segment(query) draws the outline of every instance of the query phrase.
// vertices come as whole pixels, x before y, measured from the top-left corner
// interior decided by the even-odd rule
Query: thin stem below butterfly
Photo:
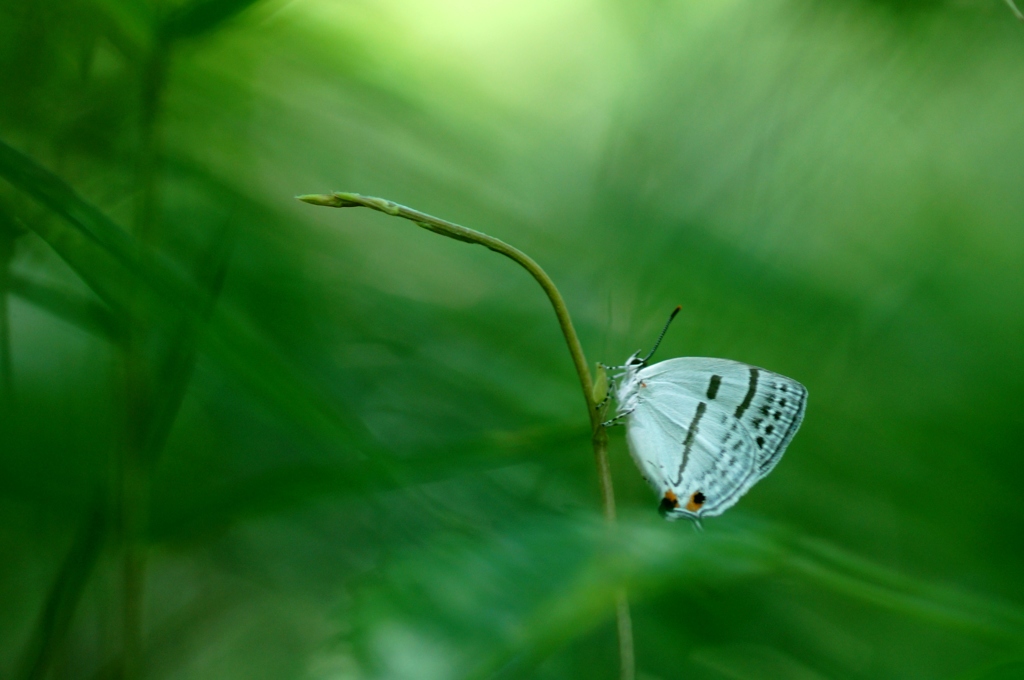
[[[545,292],[551,303],[569,350],[583,393],[591,429],[591,439],[600,481],[604,514],[609,524],[614,523],[616,514],[614,494],[607,452],[607,434],[603,425],[603,410],[595,400],[591,373],[563,297],[548,274],[530,257],[518,249],[494,237],[401,205],[385,199],[344,192],[297,196],[298,200],[314,205],[329,207],[365,207],[408,220],[429,231],[458,240],[481,245],[513,260],[529,272]],[[615,602],[620,658],[620,679],[634,680],[635,670],[631,619],[626,591],[622,589],[617,593]]]

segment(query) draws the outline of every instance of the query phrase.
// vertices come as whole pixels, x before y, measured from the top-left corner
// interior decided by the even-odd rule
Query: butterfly
[[[651,351],[642,359],[637,351],[620,367],[602,367],[612,371],[610,396],[614,395],[618,412],[605,426],[626,423],[628,448],[643,477],[660,496],[659,512],[668,519],[689,518],[699,524],[701,518],[719,516],[776,466],[803,420],[808,390],[795,380],[764,369],[728,359],[685,357],[647,364],[681,307],[675,308]]]

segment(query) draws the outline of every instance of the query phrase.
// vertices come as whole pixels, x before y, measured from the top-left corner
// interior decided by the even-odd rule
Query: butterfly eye
[[[692,512],[699,510],[704,504],[706,502],[706,498],[702,492],[698,491],[692,494],[686,506],[686,509]]]
[[[672,490],[667,490],[659,506],[659,512],[663,515],[676,508],[679,506],[678,498]]]

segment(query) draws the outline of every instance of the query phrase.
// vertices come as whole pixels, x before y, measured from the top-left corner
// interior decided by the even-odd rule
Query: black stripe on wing
[[[714,400],[716,397],[722,381],[722,376],[716,374],[711,377],[706,393],[706,397],[710,400]]]
[[[760,371],[754,367],[749,367],[749,382],[747,391],[743,400],[737,408],[734,415],[735,418],[741,418],[749,408],[757,392],[758,388],[759,375]]]
[[[700,422],[707,408],[706,402],[700,402],[697,407],[694,417],[687,428],[687,433],[683,443],[683,449],[676,482],[677,486],[681,481],[683,472],[687,465],[690,454],[692,448],[698,432]]]

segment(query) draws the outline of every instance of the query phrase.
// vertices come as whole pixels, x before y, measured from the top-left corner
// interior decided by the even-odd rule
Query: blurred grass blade
[[[161,451],[179,410],[194,369],[198,345],[200,329],[186,319],[182,319],[172,337],[171,345],[157,363],[155,370],[155,383],[161,387],[153,396],[152,412],[146,426],[143,455],[149,460],[156,458]],[[223,287],[235,236],[235,228],[229,223],[213,237],[203,260],[199,264],[195,276],[200,286],[204,287],[209,305],[200,312],[204,322],[208,321]]]
[[[554,519],[538,517],[493,541],[453,540],[418,550],[406,560],[397,560],[362,605],[358,638],[366,647],[370,677],[411,677],[399,657],[428,643],[438,651],[432,662],[449,677],[487,678],[528,676],[545,658],[613,617],[613,594],[625,584],[638,602],[656,601],[668,592],[700,593],[709,587],[796,570],[806,582],[820,584],[853,599],[865,601],[945,627],[1021,641],[1018,611],[903,576],[819,542],[809,541],[770,525],[724,520],[704,534],[678,532],[679,526],[625,518],[610,538],[592,517]],[[776,667],[804,669],[799,660],[765,646]],[[724,668],[742,659],[727,653],[714,664]],[[775,677],[763,673],[749,677]],[[541,584],[535,575],[545,574]]]
[[[67,290],[61,290],[50,285],[35,281],[15,273],[11,273],[9,283],[10,292],[27,302],[82,330],[116,345],[122,345],[125,340],[125,327],[123,321],[106,306],[97,301]]]
[[[155,254],[145,251],[133,237],[96,208],[79,197],[73,189],[58,177],[4,142],[0,140],[0,176],[63,218],[99,245],[139,280],[163,296],[164,300],[189,314],[206,307],[201,292],[178,275]]]
[[[1017,652],[1012,658],[984,664],[982,668],[973,670],[967,673],[957,675],[954,680],[1019,680],[1024,677],[1024,656]]]
[[[151,531],[156,541],[171,541],[219,531],[241,517],[252,518],[330,498],[356,497],[444,481],[474,473],[504,470],[529,463],[542,463],[551,450],[569,450],[583,442],[585,447],[587,430],[577,425],[569,424],[540,432],[470,441],[458,446],[447,446],[439,450],[420,451],[414,458],[404,459],[386,452],[358,461],[344,461],[331,464],[301,463],[250,475],[233,482],[229,488],[207,485],[197,479],[186,488],[174,490],[175,502],[159,499],[155,504]]]
[[[733,680],[826,680],[828,678],[780,651],[766,645],[748,644],[737,644],[717,647],[702,647],[691,653],[689,658],[705,670],[710,670],[714,673],[711,677]]]
[[[792,556],[789,563],[797,572],[843,594],[933,622],[940,625],[1002,637],[1024,642],[1024,611],[1016,607],[969,594],[964,591],[928,583],[880,566],[819,540],[801,537],[794,542],[797,549]]]
[[[12,286],[10,267],[14,252],[15,233],[4,211],[0,209],[0,405],[10,404],[13,394],[13,369],[11,351],[11,329],[9,315],[9,296]]]
[[[260,0],[196,0],[177,8],[164,21],[161,32],[167,39],[194,38],[216,30],[228,21],[259,1]]]
[[[493,656],[467,677],[482,679],[492,677],[518,677],[526,673],[557,649],[614,616],[615,594],[627,583],[633,599],[637,601],[654,596],[672,585],[689,589],[705,587],[712,584],[749,578],[766,573],[778,563],[780,548],[771,536],[755,532],[728,530],[712,536],[688,535],[684,538],[676,534],[672,524],[651,528],[641,523],[627,523],[617,527],[612,542],[590,528],[584,536],[585,544],[573,546],[591,556],[591,562],[586,563],[546,600],[536,603],[536,608],[520,628],[521,634],[511,640]]]
[[[13,676],[18,680],[41,680],[47,676],[57,650],[64,640],[89,577],[101,553],[107,530],[105,502],[97,501],[86,515],[73,544],[66,556],[46,598],[42,611],[23,654],[19,671]]]
[[[500,536],[478,540],[453,537],[419,549],[374,577],[374,587],[359,605],[356,640],[365,647],[367,677],[416,678],[419,668],[407,662],[412,650],[431,648],[431,677],[507,678],[527,676],[544,660],[566,644],[615,619],[615,594],[625,585],[638,601],[674,587],[698,590],[712,584],[748,579],[770,572],[780,561],[780,545],[768,534],[728,528],[715,534],[680,533],[677,525],[622,518],[611,534],[598,515],[576,515],[557,518],[541,515],[523,518]]]
[[[1018,20],[1024,21],[1024,15],[1017,6],[1014,0],[1005,0],[1011,11]]]
[[[62,180],[27,157],[0,141],[0,175],[66,220],[74,228],[70,230],[44,220],[28,223],[92,288],[120,311],[133,308],[130,297],[137,288],[132,281],[143,284],[151,293],[151,304],[170,308],[151,312],[148,320],[166,322],[179,316],[203,330],[201,344],[220,364],[297,423],[303,425],[303,431],[333,446],[369,452],[380,449],[359,422],[345,416],[341,408],[330,401],[312,380],[299,377],[293,367],[250,328],[241,318],[220,306],[214,308],[209,295],[181,276],[176,269],[155,254],[145,251],[132,237],[94,207],[83,200]]]
[[[102,13],[104,34],[123,54],[139,59],[150,46],[153,39],[154,18],[151,6],[144,3],[128,2],[121,0],[94,0],[93,7]]]

